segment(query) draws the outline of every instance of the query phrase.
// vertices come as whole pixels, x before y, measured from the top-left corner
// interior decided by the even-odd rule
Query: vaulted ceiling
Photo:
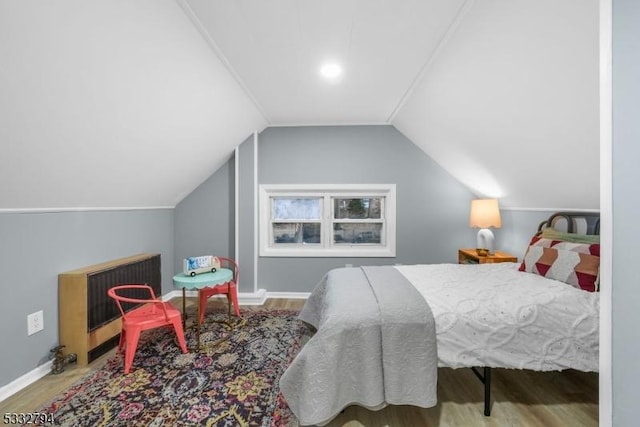
[[[344,0],[302,1],[294,0],[262,1],[186,0],[182,4],[213,46],[228,62],[238,77],[246,86],[270,124],[299,125],[324,123],[337,124],[383,123],[388,122],[458,16],[464,0],[386,1]],[[322,80],[319,71],[323,63],[334,63],[342,65],[344,75],[335,82]]]
[[[0,1],[0,161],[0,209],[135,207],[173,206],[229,158],[234,148],[253,132],[279,125],[392,124],[479,196],[500,197],[505,207],[598,209],[598,0],[322,0],[148,0],[25,2]],[[328,61],[341,65],[342,74],[329,82],[318,74],[321,66]]]

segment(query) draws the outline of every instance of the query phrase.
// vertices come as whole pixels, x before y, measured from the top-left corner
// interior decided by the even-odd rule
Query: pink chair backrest
[[[161,307],[161,308],[168,319],[168,314],[164,305],[161,300],[157,299],[152,288],[148,285],[144,284],[129,284],[125,285],[121,285],[110,288],[107,292],[109,297],[114,299],[123,318],[126,318],[128,312],[134,309],[124,310],[122,306],[122,302],[137,304],[147,304],[152,303],[156,307]],[[148,291],[149,298],[137,298],[127,297],[119,294],[119,292],[129,290],[134,290],[136,289],[143,289]]]
[[[232,281],[237,284],[238,284],[239,278],[239,269],[236,262],[233,259],[225,257],[220,257],[221,256],[218,257],[221,262],[221,266],[224,267],[232,269],[233,273],[233,277]]]

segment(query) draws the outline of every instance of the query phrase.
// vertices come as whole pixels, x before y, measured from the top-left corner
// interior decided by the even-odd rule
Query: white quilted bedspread
[[[598,371],[599,335],[599,294],[580,290],[561,282],[517,270],[520,264],[512,263],[475,265],[442,264],[395,266],[399,271],[412,283],[430,305],[436,324],[439,366],[458,367],[482,366],[527,369],[542,371],[573,369],[584,371]]]

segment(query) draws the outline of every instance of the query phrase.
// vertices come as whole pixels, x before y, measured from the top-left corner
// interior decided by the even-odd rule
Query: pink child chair
[[[208,298],[214,295],[221,294],[225,294],[228,300],[233,304],[234,312],[237,317],[240,317],[240,313],[237,296],[237,285],[239,278],[239,270],[236,262],[229,258],[219,257],[221,268],[228,268],[232,270],[233,274],[232,279],[228,282],[211,287],[204,288],[199,291],[199,316],[198,323],[202,324],[207,303]]]
[[[145,330],[161,327],[170,326],[174,328],[179,344],[183,353],[187,353],[187,349],[183,329],[181,312],[169,302],[164,302],[156,298],[152,288],[145,284],[130,284],[113,287],[107,291],[108,296],[114,299],[122,316],[122,327],[118,350],[120,353],[125,347],[124,373],[129,374],[141,332]],[[131,290],[146,290],[149,296],[148,298],[131,298],[123,295],[132,295]],[[122,302],[131,303],[141,303],[145,305],[127,311],[123,310]]]

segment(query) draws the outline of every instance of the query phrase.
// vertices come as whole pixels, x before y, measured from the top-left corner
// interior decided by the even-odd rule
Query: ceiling
[[[321,1],[299,0],[258,1],[253,0],[183,0],[181,4],[215,50],[229,64],[229,68],[245,86],[270,125],[341,124],[388,123],[425,66],[433,56],[461,12],[465,0],[325,0]],[[342,65],[343,75],[338,82],[325,81],[318,71],[327,61]]]
[[[599,198],[598,0],[268,0],[145,0],[18,2],[0,0],[0,160],[0,211],[40,209],[144,208],[173,207],[229,159],[234,148],[255,132],[270,126],[373,124],[392,124],[452,175],[480,196],[500,197],[503,207],[544,209],[598,209]],[[328,60],[341,65],[343,74],[331,82],[320,77],[319,68]]]
[[[500,197],[506,207],[562,209],[570,208],[597,209],[599,204],[598,0],[428,0],[268,1],[180,0],[180,4],[216,53],[236,76],[270,125],[391,123],[480,197]],[[343,66],[343,76],[335,83],[320,78],[320,66],[330,60]],[[541,174],[534,159],[544,156],[545,174]],[[578,159],[580,167],[567,169],[569,159]]]

